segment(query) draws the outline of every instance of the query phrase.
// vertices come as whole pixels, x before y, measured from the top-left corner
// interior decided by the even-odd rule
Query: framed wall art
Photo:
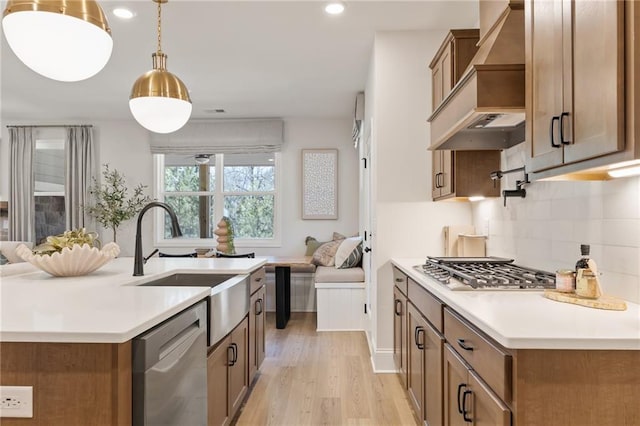
[[[302,219],[338,219],[338,149],[302,149]]]

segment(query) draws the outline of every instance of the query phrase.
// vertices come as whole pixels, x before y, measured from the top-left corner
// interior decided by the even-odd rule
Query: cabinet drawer
[[[458,316],[445,307],[444,312],[444,330],[445,338],[495,392],[498,396],[506,402],[511,402],[511,381],[512,357],[502,349],[482,336]]]
[[[259,290],[265,284],[266,280],[266,275],[264,266],[261,268],[253,272],[250,277],[250,294],[252,294]]]
[[[433,326],[436,330],[442,333],[443,329],[443,321],[442,317],[443,307],[443,303],[432,295],[419,284],[410,278],[408,280],[408,298],[422,314]]]
[[[407,282],[408,278],[407,275],[394,266],[392,269],[393,269],[393,278],[395,286],[398,287],[401,292],[406,296],[407,294]]]

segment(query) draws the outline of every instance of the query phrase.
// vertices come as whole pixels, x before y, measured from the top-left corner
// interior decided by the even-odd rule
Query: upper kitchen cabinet
[[[465,70],[478,49],[476,45],[479,39],[479,29],[462,29],[460,30],[451,30],[448,34],[429,66],[432,71],[432,105],[434,110],[450,92],[462,76]]]
[[[527,125],[526,130],[527,169],[535,178],[557,176],[572,179],[598,179],[607,178],[606,170],[614,164],[640,158],[640,150],[636,141],[638,137],[638,124],[635,115],[638,110],[638,61],[640,51],[636,38],[639,30],[640,6],[634,1],[581,1],[563,0],[549,1],[527,0],[525,6],[526,108]]]
[[[464,199],[475,196],[500,197],[500,189],[490,177],[490,173],[500,169],[500,151],[491,150],[469,151],[456,151],[440,150],[433,151],[432,192],[432,197],[434,201],[453,198]]]
[[[598,1],[527,1],[525,9],[526,23],[526,112],[529,124],[526,133],[531,160],[529,170],[534,172],[619,151],[624,148],[624,2],[614,0]]]

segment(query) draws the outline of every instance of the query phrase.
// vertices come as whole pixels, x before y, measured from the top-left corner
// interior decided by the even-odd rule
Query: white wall
[[[282,155],[282,231],[282,247],[255,249],[249,247],[242,250],[255,251],[260,255],[298,256],[305,254],[304,238],[311,234],[321,240],[329,240],[334,230],[346,235],[358,233],[358,156],[351,140],[352,121],[348,119],[285,119],[285,143]],[[124,174],[130,187],[141,183],[149,186],[148,194],[153,195],[153,164],[148,142],[148,132],[132,120],[94,121],[94,136],[98,148],[99,164],[107,164]],[[302,148],[339,148],[339,184],[339,220],[301,220],[301,152]],[[3,126],[0,156],[0,200],[8,199],[8,132]],[[122,250],[120,256],[132,256],[134,251],[135,223],[134,218],[119,228],[117,238]],[[147,213],[143,221],[143,253],[147,254],[153,250],[153,214]],[[111,231],[101,232],[103,241],[112,241]],[[216,243],[213,239],[210,247],[215,247]],[[14,122],[6,124],[21,124]]]
[[[509,198],[505,208],[501,199],[486,200],[473,205],[473,219],[477,229],[489,228],[488,253],[492,255],[513,258],[520,264],[544,270],[572,269],[580,255],[580,244],[591,244],[591,255],[602,273],[601,280],[605,292],[640,304],[640,177],[599,182],[536,182],[526,187],[527,195],[525,199]],[[503,152],[503,171],[523,165],[523,146],[519,145]],[[521,179],[521,175],[509,175],[506,181],[503,177],[502,189],[514,189],[516,179]]]
[[[381,32],[376,34],[373,56],[366,97],[373,97],[373,110],[367,111],[368,121],[373,119],[373,153],[372,170],[374,174],[373,195],[375,212],[372,263],[371,297],[373,305],[371,340],[373,362],[377,371],[393,370],[393,335],[392,291],[393,285],[390,257],[419,257],[443,254],[442,227],[449,224],[471,224],[471,208],[468,203],[448,202],[432,203],[431,198],[431,155],[427,148],[430,144],[427,120],[431,111],[431,74],[428,65],[446,35],[444,31]]]

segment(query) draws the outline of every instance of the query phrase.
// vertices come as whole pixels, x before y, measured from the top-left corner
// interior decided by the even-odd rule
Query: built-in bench
[[[315,273],[315,283],[317,303],[317,331],[331,331],[364,330],[366,296],[365,295],[365,279],[364,270],[360,267],[341,269],[329,266],[317,266]]]
[[[316,266],[311,263],[311,256],[305,257],[270,257],[265,267],[267,274],[267,310],[275,310],[280,327],[284,328],[288,320],[290,311],[317,311],[317,331],[364,330],[365,306],[365,283],[364,270],[360,267],[344,269],[338,269],[334,267]],[[291,279],[296,280],[296,285],[291,286]],[[274,285],[270,285],[269,276],[273,281]]]

